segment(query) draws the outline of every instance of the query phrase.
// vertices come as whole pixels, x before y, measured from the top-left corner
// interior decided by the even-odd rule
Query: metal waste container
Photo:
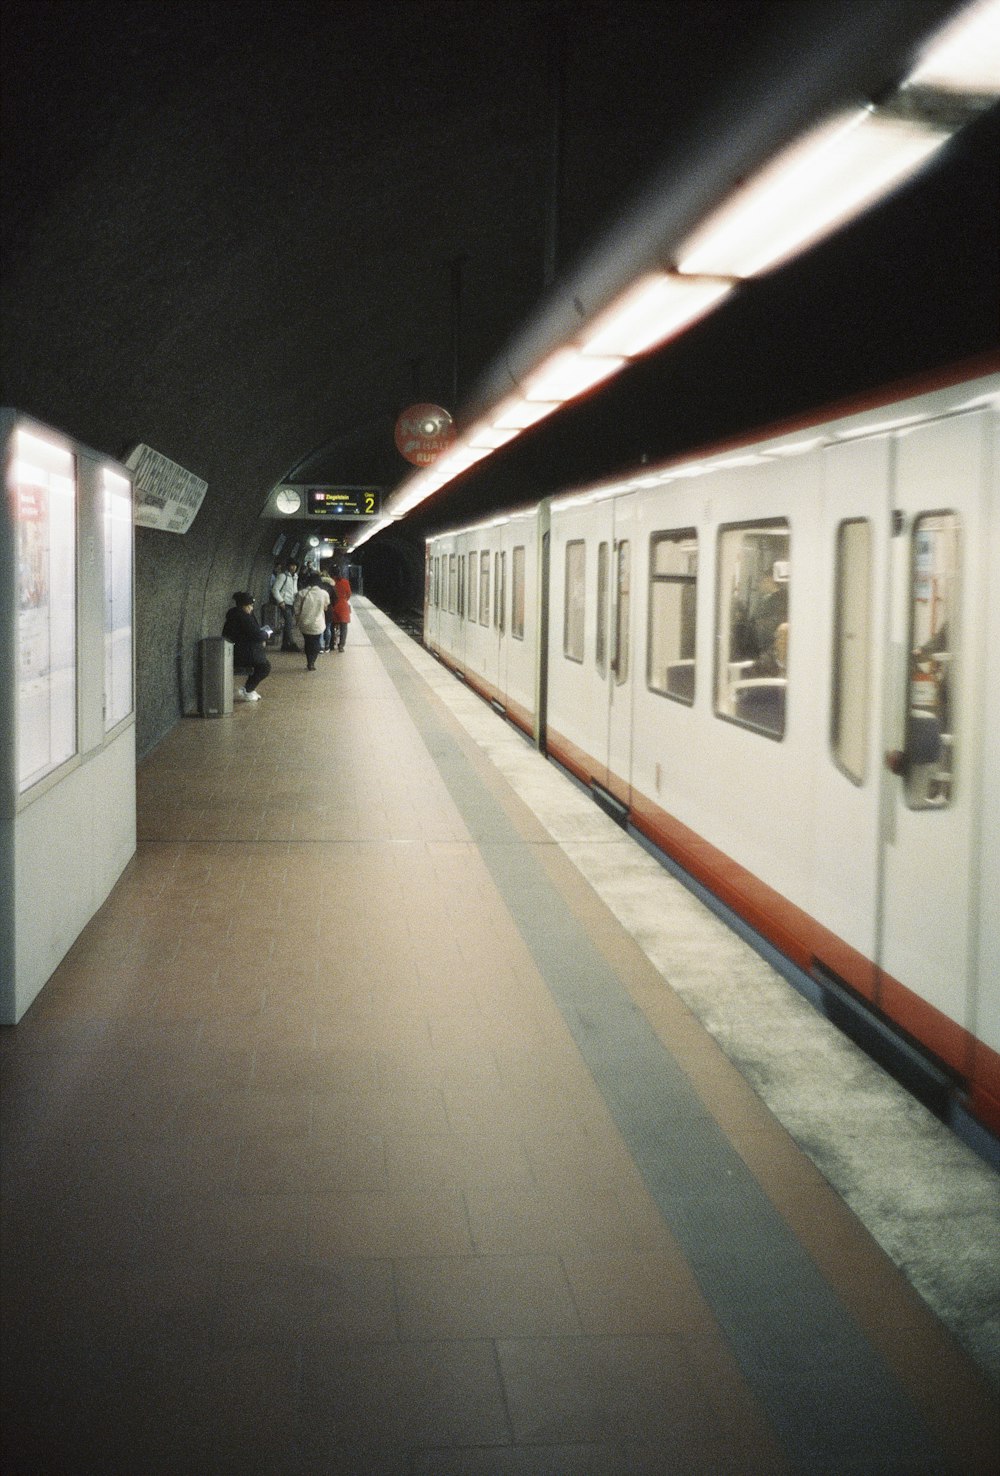
[[[204,717],[219,717],[232,714],[234,685],[233,678],[233,645],[223,637],[209,637],[201,640],[199,647],[199,712]]]

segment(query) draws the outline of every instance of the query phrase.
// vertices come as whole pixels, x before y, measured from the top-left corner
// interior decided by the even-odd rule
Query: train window
[[[565,658],[581,663],[584,658],[585,572],[585,544],[581,539],[566,543],[565,578],[564,638],[563,646]]]
[[[614,672],[616,685],[622,686],[629,679],[630,660],[630,541],[621,541],[616,546],[616,604],[614,628],[614,653],[611,665]]]
[[[511,633],[513,638],[524,640],[525,607],[525,586],[526,550],[524,546],[515,546],[512,555],[512,588]]]
[[[907,759],[905,793],[908,806],[913,809],[945,808],[952,802],[955,767],[954,737],[957,695],[955,685],[959,632],[960,520],[952,511],[922,514],[914,521],[912,550],[909,661],[905,749]]]
[[[780,740],[785,730],[789,628],[790,535],[786,519],[767,523],[731,525],[720,529],[718,551],[717,664],[715,710],[719,716]]]
[[[465,573],[466,565],[464,556],[460,554],[458,557],[458,607],[457,612],[460,619],[464,617],[465,605]]]
[[[478,553],[470,552],[468,556],[468,618],[471,622],[476,620],[478,607],[477,586]]]
[[[872,525],[868,519],[850,519],[840,523],[837,534],[835,580],[834,641],[831,704],[831,745],[835,762],[850,779],[860,785],[865,780],[870,714],[872,547]]]
[[[490,617],[490,556],[488,551],[482,551],[480,555],[479,604],[479,623],[488,626]]]
[[[696,608],[698,546],[696,529],[653,533],[650,548],[649,622],[647,652],[647,685],[652,690],[689,705],[693,705],[695,692]]]
[[[453,553],[448,556],[448,606],[449,612],[454,613],[457,607],[457,556]]]
[[[609,573],[609,544],[603,540],[598,547],[597,586],[597,620],[595,654],[596,666],[602,677],[606,675],[608,655],[608,622],[609,612],[608,595]]]
[[[505,629],[506,581],[506,553],[498,552],[495,557],[494,617],[494,625],[502,635]]]

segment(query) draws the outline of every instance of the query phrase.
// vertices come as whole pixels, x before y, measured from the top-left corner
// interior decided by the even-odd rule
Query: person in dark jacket
[[[238,591],[233,594],[233,607],[227,611],[222,634],[234,647],[234,669],[250,672],[244,683],[233,695],[237,701],[260,701],[256,688],[270,673],[271,667],[266,655],[265,645],[271,631],[260,625],[253,614],[254,598],[248,591]]]

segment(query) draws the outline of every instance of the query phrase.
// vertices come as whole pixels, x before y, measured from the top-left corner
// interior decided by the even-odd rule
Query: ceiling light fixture
[[[974,96],[1000,96],[1000,0],[981,0],[966,9],[932,39],[905,85],[936,88],[942,91]]]
[[[707,313],[732,290],[734,283],[728,279],[687,277],[669,273],[655,273],[640,279],[598,317],[582,341],[582,352],[587,355],[619,355],[629,358],[643,353],[673,336]]]
[[[512,396],[435,463],[412,476],[389,502],[388,516],[361,536],[359,544],[408,512],[485,455],[619,371],[628,361],[679,334],[722,302],[738,280],[775,268],[843,225],[916,172],[976,112],[1000,96],[1000,0],[977,0],[933,37],[901,89],[883,107],[868,106],[824,122],[779,154],[707,218],[681,248],[676,272],[651,272],[629,287],[570,344],[556,351],[526,379],[520,396]],[[672,474],[699,473],[703,468],[679,467]]]
[[[584,354],[572,347],[565,347],[556,351],[536,370],[530,375],[523,387],[524,398],[530,402],[565,402],[581,395],[618,371],[626,361],[621,357],[595,356]]]
[[[468,437],[467,444],[473,447],[478,447],[492,450],[497,449],[519,434],[516,428],[501,429],[494,425],[480,424]]]
[[[825,123],[786,150],[741,188],[691,236],[679,254],[678,268],[683,273],[749,277],[785,261],[840,226],[908,177],[951,136],[950,128],[868,107]]]
[[[492,422],[494,429],[511,429],[518,431],[525,429],[559,408],[560,401],[542,403],[538,402],[529,403],[521,399],[511,399],[502,404]]]

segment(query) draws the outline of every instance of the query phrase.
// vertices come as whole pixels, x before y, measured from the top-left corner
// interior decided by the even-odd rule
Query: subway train
[[[625,475],[560,491],[533,506],[426,540],[424,645],[593,793],[601,804],[784,959],[820,1005],[943,1113],[1000,1133],[1000,358],[992,356]]]

